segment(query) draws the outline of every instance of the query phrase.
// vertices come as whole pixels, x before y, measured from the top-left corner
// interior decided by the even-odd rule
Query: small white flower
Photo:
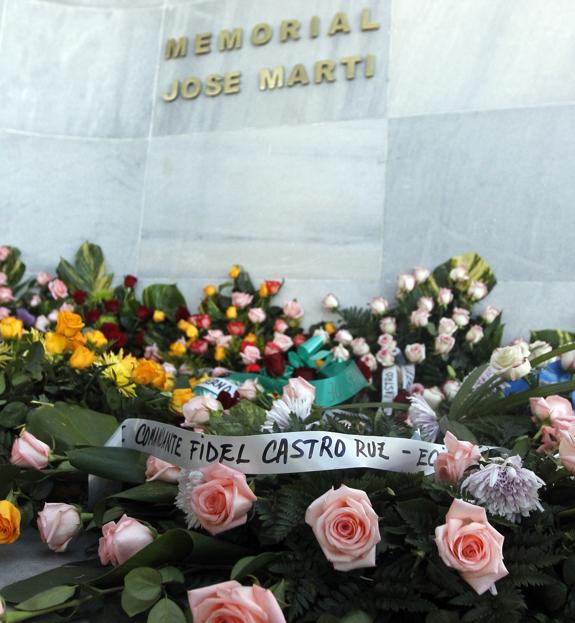
[[[175,505],[185,514],[186,524],[189,529],[196,529],[200,527],[200,522],[192,509],[191,500],[191,495],[196,486],[202,483],[203,477],[201,472],[196,470],[186,470],[182,469],[179,478],[178,493],[175,500]]]
[[[350,352],[341,344],[337,344],[339,345],[332,349],[331,352],[335,360],[340,362],[344,361],[348,361],[350,357]]]
[[[337,298],[333,293],[328,293],[323,299],[321,303],[324,309],[328,311],[333,311],[337,310],[339,306],[339,302]]]

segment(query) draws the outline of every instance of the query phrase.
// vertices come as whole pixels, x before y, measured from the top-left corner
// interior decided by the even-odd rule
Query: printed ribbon
[[[565,371],[559,359],[538,370],[536,374],[540,385],[544,385],[564,382],[572,380],[572,376],[569,372]],[[523,378],[518,380],[509,382],[503,386],[503,392],[505,396],[529,390],[531,386]],[[573,404],[575,407],[575,392],[570,396]]]

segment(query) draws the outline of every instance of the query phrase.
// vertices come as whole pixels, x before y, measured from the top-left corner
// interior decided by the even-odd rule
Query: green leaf
[[[113,275],[106,273],[106,268],[103,253],[99,246],[88,242],[84,242],[76,253],[74,266],[62,258],[57,269],[58,274],[63,281],[73,290],[80,289],[90,293],[100,292],[109,289],[112,283]]]
[[[544,341],[551,345],[553,349],[575,341],[575,333],[559,330],[537,330],[530,332],[530,341],[531,343],[539,340]]]
[[[154,284],[145,288],[142,294],[144,305],[153,310],[160,310],[166,313],[169,317],[173,318],[178,308],[186,305],[185,299],[175,284]]]
[[[183,574],[177,567],[171,566],[167,566],[160,569],[160,573],[162,578],[162,584],[177,583],[185,583],[185,578]]]
[[[440,610],[436,610],[427,614],[425,621],[425,623],[458,623],[459,619],[459,615],[456,611]]]
[[[111,495],[110,498],[115,498],[133,500],[143,502],[159,504],[169,504],[173,503],[178,490],[177,485],[160,481],[150,481],[136,487]]]
[[[15,428],[25,423],[29,408],[23,402],[10,402],[4,407],[0,413],[0,426],[7,428]]]
[[[565,561],[563,565],[563,577],[565,582],[568,586],[575,587],[575,554],[568,557]]]
[[[73,586],[62,585],[60,586],[56,586],[43,591],[15,606],[20,610],[32,611],[41,610],[62,604],[69,600],[75,594],[77,587]]]
[[[241,559],[233,566],[230,576],[230,580],[239,580],[247,576],[255,574],[259,569],[266,566],[277,559],[278,554],[274,552],[264,552],[256,556],[249,556]]]
[[[150,567],[139,567],[129,572],[124,579],[125,591],[135,597],[141,600],[157,600],[161,593],[162,577],[159,571]]]
[[[147,455],[131,449],[111,447],[93,447],[73,450],[68,452],[68,457],[72,465],[81,471],[108,479],[131,483],[143,483],[145,479],[145,471]]]
[[[164,598],[157,602],[150,612],[147,619],[147,623],[185,623],[186,619],[180,607],[173,601],[167,598]]]
[[[140,599],[126,590],[124,590],[121,595],[121,605],[123,609],[129,617],[133,617],[149,609],[157,601],[158,597],[151,599]]]
[[[466,377],[458,391],[451,405],[449,415],[457,419],[458,416],[463,404],[473,391],[473,387],[477,381],[485,371],[490,364],[485,364],[476,368]]]
[[[103,446],[115,431],[118,426],[117,420],[112,416],[104,414],[72,404],[59,402],[52,406],[42,406],[32,411],[28,417],[27,429],[35,436],[47,443],[55,442],[55,450],[60,453],[81,446]]]
[[[448,431],[457,437],[458,440],[463,441],[469,441],[477,444],[477,440],[475,436],[468,427],[461,423],[448,418],[447,416],[443,416],[439,421],[441,429],[444,434]]]
[[[341,619],[340,623],[373,623],[373,618],[364,611],[357,610],[350,613],[346,615]]]

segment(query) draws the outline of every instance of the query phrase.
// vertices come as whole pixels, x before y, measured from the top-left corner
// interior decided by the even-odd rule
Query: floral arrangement
[[[241,267],[233,267],[230,283],[206,292],[197,314],[176,314],[186,304],[169,285],[164,302],[159,289],[137,301],[132,279],[113,290],[101,260],[92,265],[93,281],[78,281],[82,258],[98,257],[93,247],[85,244],[74,266],[61,263],[57,276],[40,286],[37,279],[21,283],[24,270],[17,251],[6,246],[0,255],[6,312],[0,323],[0,544],[15,542],[23,525],[34,523],[43,542],[55,553],[71,549],[80,531],[95,535],[93,550],[77,553],[82,560],[0,589],[9,611],[0,608],[4,621],[81,619],[214,622],[218,621],[356,623],[378,622],[567,621],[575,619],[575,416],[572,399],[575,365],[573,335],[563,332],[534,332],[530,340],[501,347],[501,314],[489,306],[476,315],[473,307],[496,283],[489,266],[475,254],[453,258],[433,271],[417,270],[400,278],[396,304],[373,298],[367,310],[340,310],[333,294],[323,301],[341,320],[321,322],[303,334],[297,301],[283,308],[270,304],[278,282],[266,282],[256,290]],[[393,442],[419,444],[418,469],[404,471],[338,466],[336,445],[322,447],[334,469],[246,472],[227,459],[191,469],[127,447],[104,446],[122,422],[134,418],[196,432],[208,440],[232,437],[301,439],[291,450],[277,447],[277,464],[292,453],[311,456],[317,445],[301,446],[309,434],[335,441],[342,436],[366,444],[365,460],[383,458]],[[346,404],[318,404],[317,381],[329,365],[356,360],[367,384]],[[111,315],[127,340],[122,344],[103,327]],[[88,475],[117,483],[102,490],[91,480],[90,495],[86,495]],[[324,350],[296,366],[304,351],[320,341]],[[209,389],[207,375],[228,381],[228,390]],[[58,279],[70,294],[58,299],[48,293]],[[145,321],[136,314],[142,303],[153,312]],[[191,348],[199,340],[209,345],[203,354]],[[395,374],[392,396],[384,379]],[[102,312],[96,320],[87,317],[94,308]],[[137,331],[145,331],[142,344],[135,343]],[[42,328],[36,321],[43,314],[49,321]],[[166,314],[160,322],[152,318],[157,310]]]

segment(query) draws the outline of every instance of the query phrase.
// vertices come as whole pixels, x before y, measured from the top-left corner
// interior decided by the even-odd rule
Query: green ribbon
[[[321,336],[314,336],[288,354],[288,363],[282,376],[274,378],[265,373],[256,374],[246,373],[235,373],[226,378],[242,382],[247,379],[256,378],[266,391],[280,393],[289,380],[294,369],[301,367],[309,367],[317,371],[319,378],[310,382],[316,388],[316,403],[323,407],[331,407],[346,401],[367,386],[367,381],[357,366],[354,361],[341,362],[335,361],[331,352],[322,349],[323,343]],[[320,359],[324,362],[321,368],[317,369],[317,363]]]

